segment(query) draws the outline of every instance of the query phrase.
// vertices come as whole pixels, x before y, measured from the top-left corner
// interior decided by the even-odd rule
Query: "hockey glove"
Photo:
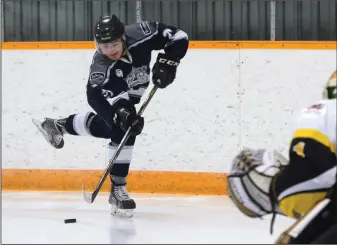
[[[136,136],[140,134],[141,134],[142,131],[144,126],[144,118],[140,116],[138,116],[135,109],[133,108],[119,108],[116,113],[114,117],[114,121],[123,131],[127,131],[129,127],[131,127],[131,131],[130,132],[132,136]]]
[[[157,57],[156,63],[154,65],[152,71],[153,74],[152,77],[153,84],[160,88],[165,88],[174,81],[176,74],[176,69],[180,62],[178,59],[171,58],[166,55],[167,54],[159,53]]]
[[[260,149],[253,149],[245,148],[234,158],[232,164],[230,172],[228,176],[228,190],[229,196],[238,209],[247,216],[252,217],[260,217],[272,213],[279,213],[278,208],[270,191],[271,184],[273,178],[288,162],[281,154],[274,150]]]

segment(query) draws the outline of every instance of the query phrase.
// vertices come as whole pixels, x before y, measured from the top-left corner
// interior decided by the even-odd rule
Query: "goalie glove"
[[[261,217],[271,213],[275,214],[280,212],[277,203],[270,191],[273,178],[288,162],[281,154],[274,150],[260,149],[256,150],[247,148],[241,151],[233,160],[230,172],[228,176],[228,195],[237,208],[245,215],[252,218]]]

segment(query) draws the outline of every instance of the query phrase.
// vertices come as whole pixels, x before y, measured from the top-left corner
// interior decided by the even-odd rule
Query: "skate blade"
[[[32,119],[33,124],[37,127],[38,130],[43,136],[49,144],[50,145],[54,148],[55,148],[50,142],[48,136],[48,135],[45,131],[41,126],[41,122],[40,121],[36,119]]]
[[[114,206],[112,207],[111,208],[111,215],[113,216],[125,218],[132,218],[134,215],[134,211],[131,209],[119,209],[115,206]]]

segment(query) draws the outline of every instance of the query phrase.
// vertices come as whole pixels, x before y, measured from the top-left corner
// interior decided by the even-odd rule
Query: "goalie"
[[[268,214],[273,214],[272,226],[277,213],[296,219],[295,223],[277,239],[276,244],[298,244],[337,243],[337,188],[336,179],[337,175],[336,140],[336,105],[337,101],[336,72],[334,72],[325,87],[323,95],[324,99],[302,111],[295,125],[289,149],[289,161],[275,150],[245,148],[234,158],[228,180],[228,192],[229,196],[238,209],[244,214],[250,217],[261,217]]]

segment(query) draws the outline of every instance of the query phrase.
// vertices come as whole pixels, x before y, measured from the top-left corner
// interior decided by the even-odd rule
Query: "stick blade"
[[[85,190],[85,186],[83,184],[82,188],[83,194],[83,199],[88,203],[93,203],[93,198],[92,194],[88,192]]]

